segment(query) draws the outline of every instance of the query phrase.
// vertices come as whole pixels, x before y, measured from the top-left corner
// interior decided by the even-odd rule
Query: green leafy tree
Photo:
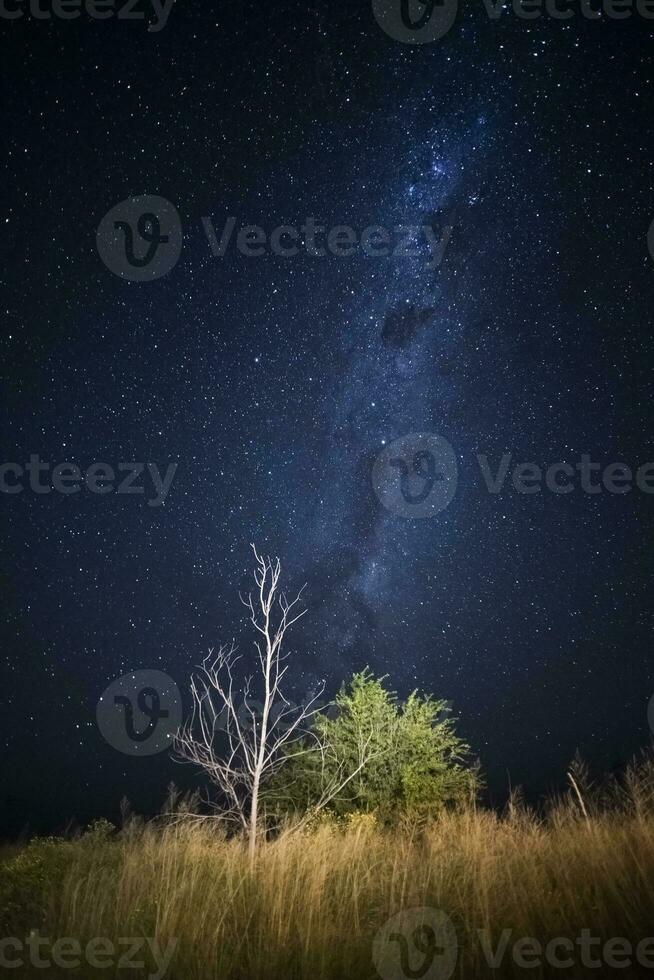
[[[359,765],[362,744],[366,744],[369,758],[366,764],[329,803],[328,809],[340,815],[356,812],[376,812],[384,819],[391,819],[403,813],[434,813],[448,805],[462,803],[475,795],[479,780],[477,768],[469,763],[469,747],[456,733],[454,720],[449,716],[447,702],[413,692],[404,703],[399,702],[395,694],[384,687],[384,678],[375,678],[368,669],[356,674],[341,689],[331,710],[314,715],[313,730],[322,751],[312,751],[310,740],[305,745],[305,751],[289,761],[282,779],[272,786],[267,806],[288,811],[309,811],[320,801],[324,785],[340,780]]]

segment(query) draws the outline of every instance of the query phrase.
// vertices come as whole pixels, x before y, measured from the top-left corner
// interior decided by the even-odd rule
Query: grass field
[[[645,767],[610,804],[589,802],[586,817],[573,798],[558,803],[541,817],[515,804],[502,815],[480,809],[448,814],[429,824],[384,830],[368,815],[267,842],[260,847],[254,872],[249,869],[244,845],[207,825],[130,823],[118,834],[101,826],[72,840],[42,839],[3,853],[0,883],[2,935],[22,943],[3,946],[7,976],[140,976],[253,980],[272,978],[324,980],[427,978],[625,976],[654,975],[654,912],[654,811],[651,798],[651,767]],[[33,929],[48,940],[38,955],[51,966],[36,966],[25,940]],[[503,930],[511,930],[495,971],[486,959],[503,940]],[[527,936],[543,944],[564,936],[545,956]],[[118,957],[128,955],[143,967],[117,966]],[[52,945],[57,938],[73,942],[58,949],[56,966]],[[405,918],[384,929],[386,921],[404,910]],[[448,935],[438,933],[446,913]],[[8,962],[20,960],[25,966],[8,969]],[[141,943],[131,954],[127,940]],[[584,947],[584,929],[593,941]]]

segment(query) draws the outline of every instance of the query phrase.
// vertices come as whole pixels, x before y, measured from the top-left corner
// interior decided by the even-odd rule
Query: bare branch
[[[250,857],[254,860],[258,829],[258,812],[261,788],[286,762],[308,751],[304,741],[311,740],[313,752],[319,741],[310,728],[324,690],[322,685],[304,706],[295,706],[282,689],[289,668],[288,653],[283,648],[286,633],[307,611],[301,607],[304,585],[292,600],[279,587],[281,565],[279,559],[261,556],[252,544],[255,563],[254,573],[255,593],[239,597],[259,638],[255,642],[257,665],[257,690],[261,690],[261,702],[254,698],[254,677],[246,677],[238,693],[234,669],[238,661],[235,644],[220,646],[216,655],[212,648],[191,679],[192,712],[188,721],[177,734],[174,747],[180,760],[195,765],[206,774],[220,797],[223,817],[235,820],[248,833]],[[365,765],[367,758],[363,750],[359,766],[345,778],[328,783],[317,807],[324,808]],[[318,744],[324,760],[328,746]],[[281,709],[275,718],[274,709],[280,704]]]

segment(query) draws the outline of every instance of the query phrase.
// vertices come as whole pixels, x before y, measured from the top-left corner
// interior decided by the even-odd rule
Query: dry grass
[[[386,831],[365,817],[344,826],[323,826],[304,836],[289,836],[261,846],[254,874],[249,872],[245,847],[239,840],[228,840],[204,825],[133,826],[112,840],[92,835],[73,841],[41,846],[66,852],[63,868],[50,885],[43,884],[43,916],[40,922],[22,918],[22,928],[37,927],[43,935],[77,937],[83,944],[94,937],[156,936],[163,947],[172,938],[178,942],[167,976],[187,980],[197,978],[345,980],[378,976],[372,958],[372,941],[378,929],[399,910],[427,906],[447,912],[456,929],[460,951],[453,976],[467,980],[488,976],[654,976],[654,969],[584,969],[577,952],[573,968],[518,968],[509,950],[495,973],[486,963],[477,930],[488,930],[495,947],[504,928],[512,930],[512,940],[531,935],[545,941],[560,935],[575,940],[584,928],[600,938],[625,937],[635,944],[654,933],[654,820],[649,807],[632,799],[627,807],[591,810],[590,822],[581,819],[572,804],[560,804],[544,819],[516,806],[503,816],[481,810],[446,815],[428,826]],[[61,971],[61,976],[95,976],[90,968]],[[108,968],[97,975],[138,975],[138,971],[116,972]],[[13,936],[22,912],[13,903]]]

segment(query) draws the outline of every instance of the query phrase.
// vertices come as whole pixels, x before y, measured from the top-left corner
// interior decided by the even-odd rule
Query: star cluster
[[[134,22],[1,21],[6,122],[0,227],[3,333],[3,462],[25,463],[34,452],[50,463],[177,463],[171,490],[160,508],[135,495],[3,494],[3,753],[14,762],[2,791],[8,829],[114,812],[123,792],[145,811],[154,807],[174,769],[167,757],[128,760],[104,743],[95,723],[95,702],[111,680],[132,669],[163,669],[184,689],[191,669],[211,644],[237,636],[245,653],[250,641],[237,592],[248,584],[251,542],[282,559],[289,587],[307,582],[308,611],[293,639],[294,689],[300,695],[324,677],[331,693],[350,672],[368,665],[404,695],[415,687],[452,700],[463,733],[482,759],[494,795],[519,781],[538,793],[557,783],[577,746],[600,769],[621,762],[648,740],[647,703],[654,690],[651,663],[651,495],[516,493],[509,475],[500,493],[488,493],[475,459],[484,453],[495,472],[503,454],[542,466],[590,454],[602,464],[652,462],[652,262],[646,238],[654,208],[651,136],[651,30],[648,21],[488,19],[481,4],[463,7],[451,32],[434,44],[408,47],[383,34],[368,5],[322,0],[258,6],[178,2],[160,34]],[[230,216],[241,226],[301,228],[309,217],[324,228],[431,228],[444,247],[438,264],[421,238],[407,255],[274,255],[212,254],[202,220],[209,217],[219,233]],[[179,210],[185,241],[178,265],[156,282],[124,282],[101,264],[94,237],[101,219],[117,202],[139,194],[162,195]],[[375,494],[371,470],[381,450],[406,434],[427,432],[447,438],[458,458],[459,484],[450,506],[427,520],[413,520],[385,510]]]

